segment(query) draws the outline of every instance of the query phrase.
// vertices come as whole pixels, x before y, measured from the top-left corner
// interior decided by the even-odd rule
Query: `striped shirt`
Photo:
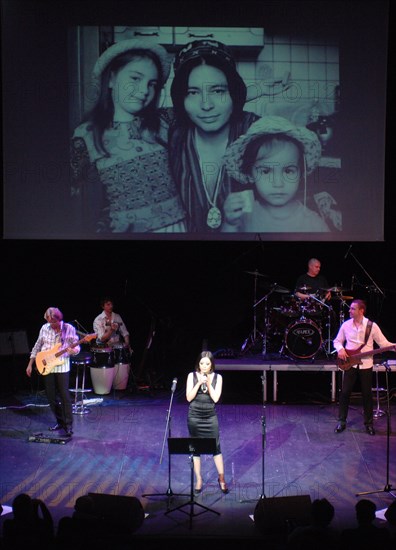
[[[60,343],[62,344],[60,349],[64,349],[78,341],[78,339],[75,328],[71,325],[62,321],[60,322],[61,332],[56,332],[49,323],[44,324],[40,330],[39,336],[30,354],[30,358],[35,358],[39,352],[52,349],[56,344]],[[70,368],[70,363],[69,354],[66,353],[61,356],[64,360],[62,364],[53,368],[52,372],[55,373],[69,372]],[[80,346],[76,346],[73,348],[76,354],[80,353]]]

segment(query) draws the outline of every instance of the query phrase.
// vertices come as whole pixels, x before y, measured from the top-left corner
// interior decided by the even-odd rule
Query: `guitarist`
[[[376,323],[370,321],[365,317],[366,305],[362,299],[356,299],[351,302],[349,313],[351,318],[342,324],[334,341],[334,346],[338,354],[338,359],[342,362],[355,354],[373,351],[375,342],[379,347],[396,346],[387,340]],[[373,361],[373,355],[369,354],[357,364],[353,364],[348,370],[344,370],[343,384],[339,402],[339,408],[338,423],[335,429],[335,433],[340,433],[345,430],[351,393],[357,379],[360,379],[363,403],[365,430],[370,435],[375,435],[373,423],[372,381]]]
[[[47,322],[41,327],[38,338],[31,352],[30,359],[25,373],[30,377],[35,359],[39,352],[52,349],[58,343],[62,343],[62,349],[66,350],[62,357],[65,361],[61,364],[54,367],[51,373],[43,376],[46,394],[49,402],[50,407],[56,419],[56,424],[48,429],[52,431],[64,430],[67,436],[73,435],[72,427],[73,423],[72,405],[69,390],[70,355],[77,355],[80,351],[80,346],[68,347],[78,341],[78,337],[75,328],[70,324],[63,322],[63,314],[57,307],[49,307],[45,312],[44,317]]]

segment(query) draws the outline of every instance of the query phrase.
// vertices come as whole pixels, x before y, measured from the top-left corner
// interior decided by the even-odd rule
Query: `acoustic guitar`
[[[55,367],[63,364],[65,359],[61,356],[67,351],[68,348],[73,348],[81,344],[81,343],[88,342],[97,337],[97,334],[90,334],[83,337],[83,338],[76,342],[67,346],[66,348],[60,349],[62,344],[60,343],[56,344],[53,348],[39,352],[38,351],[37,355],[35,359],[38,372],[42,375],[46,375],[50,374]]]
[[[346,350],[348,357],[344,360],[337,358],[336,362],[338,367],[342,370],[346,371],[350,369],[354,365],[361,364],[361,359],[388,351],[396,351],[396,345],[386,346],[387,347],[378,348],[368,351],[359,354],[359,350]]]

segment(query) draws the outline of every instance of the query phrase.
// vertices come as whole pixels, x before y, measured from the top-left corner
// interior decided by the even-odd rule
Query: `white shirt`
[[[343,348],[351,350],[355,350],[361,346],[364,343],[366,330],[368,319],[364,316],[361,324],[357,325],[355,324],[353,319],[349,319],[342,324],[336,337],[334,340],[334,346],[337,352]],[[393,346],[392,342],[388,341],[385,337],[377,324],[373,322],[372,328],[367,342],[360,351],[359,353],[363,353],[374,349],[374,342],[380,347]],[[358,368],[365,369],[373,367],[373,356],[361,359],[362,363]],[[357,368],[358,365],[354,365],[353,368]]]
[[[108,341],[106,341],[106,344],[111,345],[116,344],[121,342],[120,334],[124,338],[129,335],[129,333],[120,315],[116,313],[112,312],[111,323],[117,323],[120,327],[115,331],[113,331]],[[108,320],[104,311],[94,319],[93,325],[94,331],[97,335],[97,339],[100,343],[102,337],[106,330],[106,323]]]

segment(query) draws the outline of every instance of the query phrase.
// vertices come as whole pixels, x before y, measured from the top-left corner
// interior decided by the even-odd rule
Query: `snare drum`
[[[322,340],[321,331],[314,321],[308,319],[303,320],[299,320],[289,325],[285,334],[285,345],[290,354],[294,357],[300,359],[306,359],[314,357],[322,346]]]

